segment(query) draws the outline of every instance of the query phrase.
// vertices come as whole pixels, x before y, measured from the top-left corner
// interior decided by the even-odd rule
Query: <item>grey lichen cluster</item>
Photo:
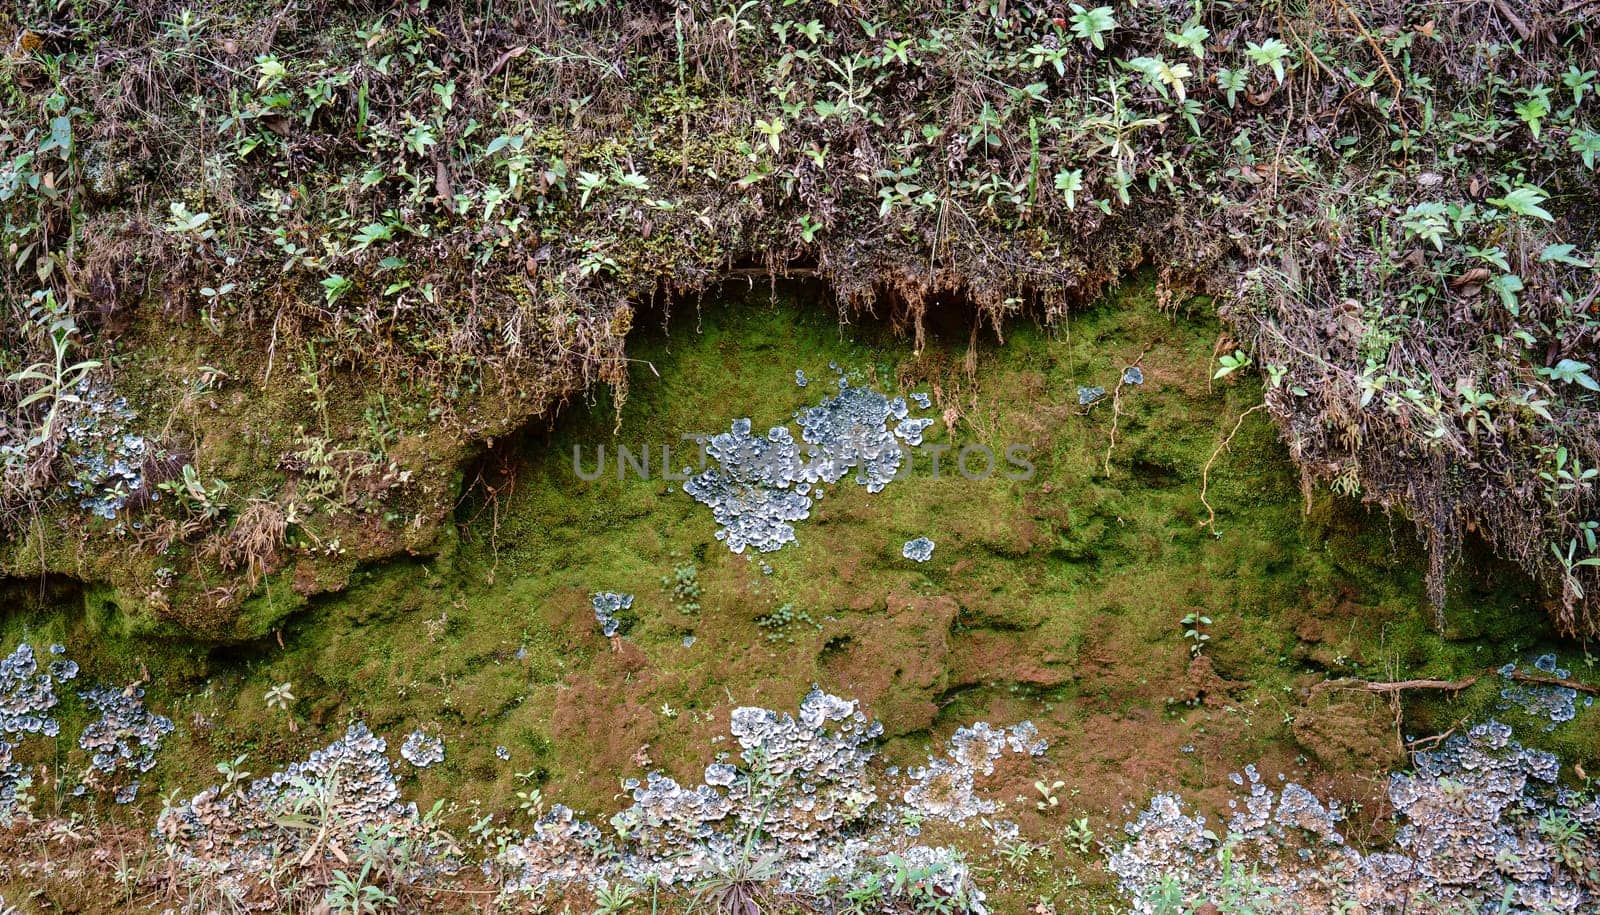
[[[81,404],[66,426],[63,449],[73,470],[62,497],[77,497],[79,507],[98,517],[113,520],[124,506],[145,488],[144,466],[156,453],[146,437],[130,431],[138,417],[124,398],[90,385],[85,380],[77,394]],[[150,492],[151,500],[159,499],[159,493]]]
[[[1600,866],[1600,799],[1585,798],[1555,784],[1559,765],[1554,755],[1524,748],[1511,739],[1511,727],[1492,721],[1450,738],[1437,750],[1415,754],[1415,772],[1392,775],[1388,793],[1398,825],[1393,852],[1364,854],[1349,846],[1336,827],[1341,814],[1292,782],[1273,792],[1252,767],[1246,771],[1249,793],[1227,824],[1227,841],[1208,828],[1204,817],[1186,813],[1176,795],[1159,795],[1126,829],[1130,840],[1111,855],[1108,865],[1140,914],[1151,912],[1164,881],[1175,881],[1186,898],[1219,899],[1225,881],[1240,893],[1239,874],[1249,872],[1259,898],[1273,898],[1271,912],[1322,912],[1353,904],[1372,912],[1534,912],[1564,915],[1600,910],[1600,900],[1587,873]],[[1225,867],[1222,852],[1226,846],[1232,871]]]
[[[17,790],[24,777],[24,767],[14,760],[14,753],[21,741],[36,735],[52,737],[59,733],[59,724],[51,712],[60,702],[54,690],[57,668],[41,670],[32,647],[24,642],[0,662],[0,815],[7,814],[14,808]],[[77,675],[76,665],[58,670],[67,680]]]
[[[935,542],[926,537],[918,537],[903,544],[902,553],[903,557],[920,563],[930,561],[935,546]]]
[[[729,727],[739,746],[738,758],[720,757],[706,768],[702,784],[689,787],[658,771],[623,783],[633,803],[612,818],[614,842],[561,806],[553,809],[523,841],[507,848],[497,861],[508,897],[538,895],[576,882],[593,886],[613,881],[686,887],[705,877],[732,872],[742,860],[771,861],[780,889],[821,898],[900,864],[939,865],[937,878],[952,897],[967,900],[966,912],[984,913],[983,899],[955,850],[916,843],[917,823],[932,818],[955,824],[997,811],[997,804],[976,794],[975,778],[990,773],[1002,752],[1041,755],[1046,746],[1029,723],[1005,730],[982,723],[958,730],[944,756],[904,772],[872,767],[880,726],[863,716],[857,703],[815,689],[802,701],[798,716],[747,706],[733,711]],[[1014,825],[985,821],[985,826],[1001,834],[1015,834]]]
[[[609,638],[617,635],[620,627],[620,621],[615,617],[619,611],[630,609],[635,595],[615,592],[602,591],[594,593],[591,597],[591,603],[596,621],[601,627],[602,634]]]
[[[684,492],[711,508],[719,527],[715,535],[737,554],[752,546],[763,552],[774,551],[795,540],[794,523],[809,517],[813,502],[824,495],[823,485],[833,485],[850,474],[871,493],[878,493],[899,474],[906,457],[905,448],[919,446],[932,418],[911,418],[904,397],[891,398],[867,387],[854,387],[842,376],[838,378],[839,393],[793,415],[800,438],[787,426],[773,426],[763,435],[755,435],[748,417],[733,421],[729,431],[710,437],[705,452],[714,464],[684,484]]]
[[[440,738],[428,735],[419,729],[409,734],[401,746],[400,753],[401,757],[417,768],[427,768],[437,763],[443,762],[445,757],[443,742]]]
[[[817,876],[817,866],[833,872],[866,849],[852,846],[848,832],[859,825],[880,796],[866,773],[872,745],[882,728],[868,721],[853,702],[815,690],[801,702],[799,717],[755,707],[737,708],[730,717],[730,731],[740,747],[739,765],[722,758],[706,767],[703,784],[686,788],[664,774],[651,772],[642,783],[632,778],[622,785],[632,795],[633,803],[610,820],[616,834],[631,837],[630,852],[623,861],[622,873],[637,880],[652,874],[668,884],[691,882],[697,875],[727,868],[745,853],[750,837],[759,833],[760,854],[775,853],[812,873],[802,881]]]
[[[80,747],[91,754],[91,770],[101,775],[112,776],[120,770],[143,774],[156,765],[156,754],[165,736],[175,729],[170,719],[152,712],[144,705],[142,689],[132,685],[118,689],[98,686],[79,693],[90,711],[100,711],[100,717],[85,728],[78,741]],[[137,796],[137,780],[119,789],[117,803],[129,803]]]
[[[1577,715],[1578,690],[1557,684],[1533,683],[1515,681],[1510,678],[1518,669],[1514,662],[1503,666],[1498,672],[1508,681],[1501,691],[1500,710],[1507,711],[1516,708],[1534,718],[1544,720],[1543,730],[1549,732],[1558,725],[1573,720]],[[1534,658],[1533,667],[1537,675],[1565,679],[1571,678],[1571,671],[1558,666],[1557,656],[1551,652]],[[1584,696],[1585,707],[1593,705],[1593,696]]]
[[[350,726],[343,737],[301,761],[243,787],[212,786],[188,801],[163,810],[154,831],[169,859],[180,872],[205,877],[240,900],[272,879],[277,866],[311,856],[321,858],[330,867],[338,865],[335,849],[348,858],[371,842],[380,840],[407,847],[412,878],[432,873],[452,873],[460,866],[455,849],[419,813],[414,803],[404,803],[386,749],[386,742],[359,722]],[[321,833],[293,826],[303,810],[316,810]]]
[[[683,484],[684,492],[710,508],[719,527],[715,535],[737,554],[752,546],[763,552],[773,551],[795,540],[794,522],[808,518],[813,501],[810,484],[795,485],[800,459],[799,449],[790,431],[784,426],[773,426],[764,437],[753,436],[749,419],[734,420],[729,432],[713,436],[706,444],[706,454],[716,464]]]
[[[142,690],[132,685],[118,690],[100,685],[78,693],[89,712],[99,712],[99,717],[82,730],[77,745],[91,756],[83,778],[87,784],[77,784],[70,793],[77,798],[88,793],[91,784],[99,789],[114,790],[115,803],[128,804],[137,798],[139,783],[137,776],[153,769],[162,740],[175,729],[172,721],[145,708]],[[55,686],[78,678],[79,664],[65,657],[66,647],[54,643],[49,650],[54,659],[42,670],[32,647],[23,642],[0,662],[0,816],[10,815],[16,807],[18,789],[27,783],[23,767],[13,758],[20,742],[31,736],[58,737],[60,724],[51,713],[59,704]],[[119,771],[135,775],[124,782],[117,778]]]
[[[976,792],[976,778],[993,774],[995,762],[1007,751],[1026,756],[1042,756],[1048,746],[1030,721],[1008,728],[996,728],[985,722],[978,722],[968,727],[959,728],[952,736],[944,757],[930,758],[928,765],[910,767],[904,775],[905,783],[900,795],[908,807],[926,816],[959,823],[976,816],[988,816],[997,812],[995,803]]]

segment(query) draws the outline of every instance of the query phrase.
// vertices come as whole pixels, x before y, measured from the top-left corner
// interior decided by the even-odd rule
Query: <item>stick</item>
[[[1428,689],[1460,693],[1486,676],[1499,673],[1499,668],[1489,668],[1458,680],[1420,679],[1384,682],[1349,679],[1325,681],[1317,686],[1325,688],[1351,688],[1379,694],[1391,694],[1410,689]],[[1600,695],[1600,687],[1570,679],[1545,676],[1515,671],[1503,676],[1512,681],[1541,685],[1562,687],[1593,695]]]
[[[1387,682],[1374,682],[1368,681],[1360,684],[1360,688],[1368,692],[1383,694],[1397,693],[1409,689],[1432,689],[1453,692],[1461,692],[1474,684],[1484,675],[1480,673],[1458,680],[1419,679]]]

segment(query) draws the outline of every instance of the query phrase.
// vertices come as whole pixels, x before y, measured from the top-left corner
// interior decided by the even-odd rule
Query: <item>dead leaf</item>
[[[1484,283],[1490,276],[1490,271],[1483,267],[1475,267],[1456,277],[1450,281],[1450,285],[1457,288],[1468,285]]]
[[[521,56],[527,52],[527,46],[520,46],[503,52],[487,72],[486,76],[493,76],[510,61]]]

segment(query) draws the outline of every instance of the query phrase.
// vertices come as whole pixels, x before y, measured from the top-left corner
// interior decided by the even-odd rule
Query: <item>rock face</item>
[[[1308,753],[1332,771],[1394,770],[1406,763],[1396,735],[1393,710],[1378,696],[1363,692],[1324,690],[1314,695],[1295,711],[1292,731],[1296,742]]]

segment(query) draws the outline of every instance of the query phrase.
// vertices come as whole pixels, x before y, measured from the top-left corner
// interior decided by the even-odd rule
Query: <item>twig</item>
[[[1448,692],[1462,692],[1486,676],[1500,673],[1498,668],[1489,668],[1458,680],[1422,679],[1383,682],[1354,679],[1331,680],[1317,685],[1321,688],[1350,688],[1378,694],[1391,694],[1413,689],[1438,690]],[[1562,687],[1589,694],[1600,695],[1600,687],[1570,679],[1544,676],[1514,670],[1502,676],[1514,681],[1539,685]]]
[[[1460,692],[1475,684],[1484,674],[1480,673],[1458,680],[1418,679],[1386,682],[1358,681],[1359,688],[1371,693],[1388,694],[1410,689],[1421,689],[1440,690],[1450,692]]]
[[[1515,681],[1541,685],[1558,686],[1593,695],[1600,695],[1600,687],[1594,686],[1570,679],[1540,676],[1519,671],[1513,671],[1506,676]]]
[[[1461,725],[1457,723],[1443,733],[1406,742],[1404,749],[1408,752],[1415,753],[1430,749],[1442,743],[1455,733]]]

